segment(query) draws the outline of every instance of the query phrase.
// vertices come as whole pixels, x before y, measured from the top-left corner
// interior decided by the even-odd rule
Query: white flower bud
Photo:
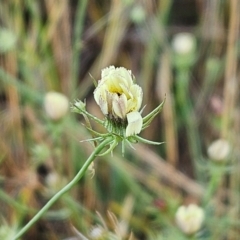
[[[230,147],[229,142],[223,139],[219,139],[217,140],[216,140],[209,146],[207,151],[209,158],[215,161],[222,161],[226,160],[229,155],[230,151]]]
[[[196,42],[195,41],[195,37],[190,33],[179,33],[174,36],[172,43],[173,51],[174,49],[175,53],[182,55],[188,54],[194,51],[195,49]]]
[[[204,213],[203,209],[194,204],[190,204],[189,206],[180,206],[177,211],[175,217],[176,222],[179,228],[186,234],[191,234],[195,233],[200,230],[201,227],[204,220]]]
[[[53,120],[59,120],[64,117],[67,113],[69,108],[69,102],[66,96],[60,93],[54,92],[49,92],[45,95],[44,102],[44,108],[46,112],[47,115]]]
[[[122,67],[116,68],[113,66],[111,66],[102,70],[101,78],[102,79],[98,81],[98,85],[94,92],[94,96],[96,103],[100,106],[101,110],[106,117],[111,121],[120,122],[127,122],[132,125],[127,127],[126,137],[133,134],[137,134],[141,131],[140,127],[142,127],[142,118],[139,112],[142,102],[143,95],[141,87],[133,82],[133,77],[131,71],[126,69]],[[134,128],[134,122],[137,123],[136,128]],[[135,114],[129,114],[133,112]]]

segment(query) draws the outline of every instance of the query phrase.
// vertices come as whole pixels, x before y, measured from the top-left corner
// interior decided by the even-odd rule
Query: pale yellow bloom
[[[133,82],[133,76],[130,70],[128,70],[122,67],[116,68],[113,66],[111,66],[102,70],[101,78],[98,82],[98,86],[96,88],[94,92],[94,96],[95,100],[100,107],[104,115],[110,120],[124,123],[126,120],[128,124],[127,127],[128,131],[126,132],[126,136],[137,134],[141,131],[142,123],[142,118],[139,112],[142,103],[143,93],[141,87]],[[132,124],[136,121],[136,125]]]
[[[44,108],[48,117],[52,119],[53,120],[59,120],[64,117],[67,113],[69,108],[69,102],[66,96],[60,93],[56,92],[49,92],[45,95],[44,100]]]
[[[195,233],[200,230],[201,227],[204,220],[204,212],[202,208],[194,204],[190,204],[189,206],[180,206],[177,211],[175,217],[176,222],[179,228],[186,234],[191,234]]]
[[[114,148],[122,141],[122,154],[124,157],[124,147],[126,142],[131,146],[131,144],[139,142],[148,144],[159,145],[163,142],[156,142],[141,138],[138,134],[143,130],[149,126],[152,121],[160,112],[165,102],[165,99],[152,111],[143,118],[141,115],[142,110],[139,111],[142,103],[143,93],[141,87],[134,83],[134,78],[130,70],[128,70],[122,67],[116,68],[111,66],[102,70],[101,77],[95,90],[94,91],[94,98],[96,102],[105,116],[104,120],[99,119],[86,110],[86,102],[82,102],[81,100],[77,100],[71,107],[73,111],[83,115],[85,119],[87,128],[92,134],[93,138],[86,141],[98,141],[102,143],[106,140],[109,140],[108,145],[109,146],[105,151],[99,155],[103,156],[113,151]],[[99,133],[92,129],[89,119],[93,120],[103,126],[107,131],[107,133]],[[94,175],[94,170],[91,165],[89,169]]]

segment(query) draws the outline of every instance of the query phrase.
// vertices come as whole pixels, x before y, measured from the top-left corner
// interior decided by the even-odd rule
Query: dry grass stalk
[[[71,53],[71,35],[70,14],[69,4],[68,1],[63,1],[53,0],[49,1],[45,1],[45,2],[49,19],[48,26],[48,32],[47,34],[51,43],[55,60],[57,70],[61,87],[61,91],[63,91],[67,96],[70,92],[70,75]]]
[[[200,185],[196,182],[177,170],[175,168],[165,161],[155,153],[145,146],[141,145],[142,144],[138,144],[134,147],[137,149],[133,152],[136,154],[140,161],[150,165],[152,168],[156,170],[161,178],[185,191],[190,195],[197,197],[195,198],[200,198],[203,196],[204,190],[201,185]]]
[[[92,66],[89,72],[94,75],[97,73],[100,73],[103,68],[114,63],[119,55],[119,51],[121,43],[123,38],[129,21],[128,16],[124,12],[127,11],[126,7],[121,0],[112,0],[109,15],[109,19],[105,33],[104,38],[102,49],[98,57],[95,62]],[[87,75],[83,80],[81,84],[81,88],[79,94],[80,98],[84,96],[88,91],[88,90],[92,85],[92,81],[91,77],[87,73]]]
[[[157,84],[157,95],[160,102],[164,99],[165,95],[167,96],[167,99],[164,106],[162,113],[163,120],[165,132],[165,140],[168,144],[166,146],[166,156],[167,162],[169,162],[172,166],[176,167],[178,163],[179,159],[179,153],[177,139],[176,123],[175,119],[176,119],[174,108],[174,104],[172,94],[172,79],[170,67],[170,62],[169,55],[166,51],[166,53],[162,55],[161,60],[160,58],[159,69],[157,79],[158,79]]]
[[[228,3],[230,4],[229,19],[229,29],[227,43],[226,61],[225,78],[223,93],[224,95],[224,107],[222,121],[222,126],[221,133],[222,137],[230,140],[233,139],[232,143],[236,140],[233,140],[239,137],[235,133],[235,129],[232,128],[234,121],[235,109],[237,105],[237,100],[238,100],[237,96],[239,87],[239,83],[237,73],[237,67],[238,61],[237,50],[239,34],[240,20],[238,10],[240,7],[240,2],[237,0],[232,0]],[[232,209],[237,203],[235,198],[230,196],[230,209],[229,213],[230,217],[233,221],[239,219],[239,215],[234,213],[234,215]],[[230,177],[230,187],[232,191],[236,191],[238,177],[236,173],[232,173]],[[238,234],[234,231],[229,231],[228,235],[228,239],[238,239]]]

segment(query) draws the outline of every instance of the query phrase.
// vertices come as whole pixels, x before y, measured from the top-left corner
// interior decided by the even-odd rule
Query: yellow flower
[[[175,216],[176,222],[179,228],[186,234],[191,234],[195,233],[200,230],[201,227],[204,219],[204,212],[202,208],[194,204],[190,204],[189,206],[180,206],[177,211]]]
[[[124,156],[125,143],[129,144],[133,149],[132,143],[137,143],[139,142],[147,144],[159,145],[164,142],[156,142],[145,139],[139,136],[138,134],[149,126],[152,121],[161,111],[165,102],[165,99],[152,111],[144,117],[142,118],[140,109],[142,102],[143,93],[141,87],[134,83],[134,78],[130,70],[128,70],[122,67],[116,68],[111,66],[102,70],[101,77],[95,90],[94,91],[94,97],[96,102],[105,116],[104,120],[99,119],[87,111],[85,101],[77,100],[71,107],[72,111],[83,115],[86,122],[86,128],[92,133],[92,138],[85,141],[94,141],[95,146],[97,146],[97,142],[102,142],[106,139],[112,140],[108,144],[109,146],[104,153],[98,154],[102,156],[112,152],[115,147],[122,141],[122,155]],[[94,121],[106,128],[107,133],[100,133],[92,129],[90,119]]]
[[[136,134],[140,133],[142,126],[143,122],[141,114],[139,112],[142,103],[143,93],[141,87],[134,83],[133,78],[131,71],[126,69],[122,67],[116,68],[113,66],[111,66],[102,70],[101,78],[98,82],[98,86],[96,88],[94,92],[94,97],[96,102],[107,119],[116,123],[119,123],[123,125],[127,125],[126,137]]]

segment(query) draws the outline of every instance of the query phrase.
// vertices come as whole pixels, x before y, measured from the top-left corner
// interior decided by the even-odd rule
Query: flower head
[[[197,232],[201,228],[204,218],[204,212],[202,208],[194,204],[190,204],[189,206],[180,206],[177,211],[175,217],[176,222],[179,228],[186,234],[192,234]]]
[[[129,124],[127,126],[130,130],[126,132],[126,136],[140,133],[142,126],[142,118],[140,113],[138,112],[141,106],[142,102],[143,95],[141,87],[134,83],[133,78],[131,71],[126,69],[122,67],[116,68],[113,66],[111,66],[102,70],[101,78],[98,82],[98,86],[96,88],[94,92],[94,98],[96,102],[99,106],[101,110],[108,120],[119,123],[123,125]],[[137,122],[137,124],[132,124],[132,122]]]
[[[165,100],[151,112],[144,117],[141,116],[142,111],[139,111],[142,103],[143,93],[141,87],[134,83],[134,78],[130,70],[128,70],[122,67],[116,68],[111,66],[102,70],[101,78],[98,82],[97,86],[94,92],[94,98],[96,102],[105,116],[103,121],[89,113],[86,109],[86,103],[79,100],[74,103],[71,110],[84,116],[86,123],[86,127],[92,134],[93,138],[86,141],[94,141],[95,147],[98,141],[102,142],[105,138],[109,138],[112,140],[108,149],[104,153],[98,154],[102,156],[112,151],[120,142],[122,142],[122,153],[124,156],[124,145],[126,141],[133,149],[131,143],[140,142],[150,144],[158,145],[162,143],[150,141],[137,135],[144,129],[147,128],[155,117],[161,110],[164,104]],[[89,118],[102,125],[107,129],[107,133],[100,133],[93,130],[90,123]]]

